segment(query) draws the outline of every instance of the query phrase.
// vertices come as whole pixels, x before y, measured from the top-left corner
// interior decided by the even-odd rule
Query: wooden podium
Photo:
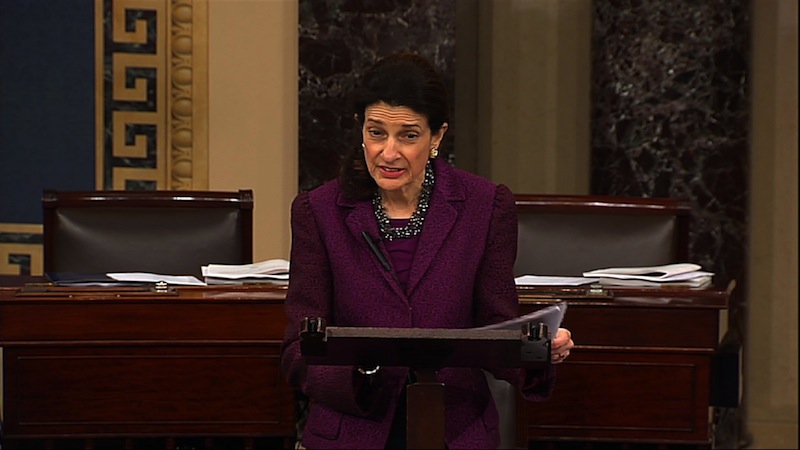
[[[526,324],[518,330],[498,329],[431,329],[409,328],[335,327],[326,327],[322,319],[305,319],[301,330],[301,352],[308,364],[374,366],[407,366],[416,374],[416,381],[407,387],[407,449],[445,449],[445,425],[444,384],[436,381],[435,371],[444,367],[470,367],[493,368],[537,367],[550,362],[550,339],[545,326],[540,322]]]

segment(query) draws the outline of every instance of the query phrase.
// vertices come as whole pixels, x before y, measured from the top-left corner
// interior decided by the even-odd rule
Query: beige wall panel
[[[479,110],[483,116],[478,122],[490,139],[482,141],[480,152],[488,154],[488,158],[479,156],[479,172],[495,181],[507,184],[516,192],[577,194],[589,193],[590,128],[591,0],[499,0],[481,4],[482,40],[489,40],[489,44],[479,44],[481,65],[490,65],[479,72]]]
[[[298,7],[297,0],[209,0],[209,190],[253,189],[255,201],[254,220],[254,259],[288,258],[290,245],[290,206],[298,185],[298,142],[297,39]]]
[[[745,402],[747,414],[747,428],[753,438],[751,448],[798,448],[798,178],[797,27],[797,2],[793,0],[760,0],[753,3],[753,98],[751,163],[752,167],[750,217],[751,230],[749,263],[750,283],[748,291],[748,334],[745,351]]]

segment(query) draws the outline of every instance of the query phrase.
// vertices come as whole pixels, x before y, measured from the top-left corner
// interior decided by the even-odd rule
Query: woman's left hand
[[[559,328],[554,339],[551,342],[551,364],[561,364],[569,355],[571,350],[574,346],[571,333],[567,328]]]

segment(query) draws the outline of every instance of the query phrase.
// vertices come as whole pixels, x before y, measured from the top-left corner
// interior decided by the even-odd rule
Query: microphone
[[[393,274],[391,265],[385,256],[380,250],[371,236],[366,231],[362,231],[362,235],[370,248],[375,255],[386,270]]]

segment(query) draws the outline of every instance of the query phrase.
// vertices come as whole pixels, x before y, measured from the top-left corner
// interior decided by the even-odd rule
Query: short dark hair
[[[352,112],[358,115],[358,120],[363,124],[365,108],[382,101],[391,106],[405,106],[426,117],[433,133],[438,132],[443,123],[447,122],[449,107],[446,88],[439,74],[430,62],[422,56],[412,53],[397,53],[381,59],[365,73],[361,85],[351,93]]]
[[[381,59],[366,71],[359,86],[350,94],[350,107],[359,127],[358,134],[360,140],[366,108],[380,102],[393,106],[407,107],[426,118],[432,133],[438,133],[443,124],[449,121],[449,105],[446,87],[439,73],[427,59],[417,54],[406,52],[393,54]],[[354,199],[365,199],[372,196],[377,186],[369,174],[360,145],[356,145],[344,155],[340,175],[340,182],[346,195]]]

